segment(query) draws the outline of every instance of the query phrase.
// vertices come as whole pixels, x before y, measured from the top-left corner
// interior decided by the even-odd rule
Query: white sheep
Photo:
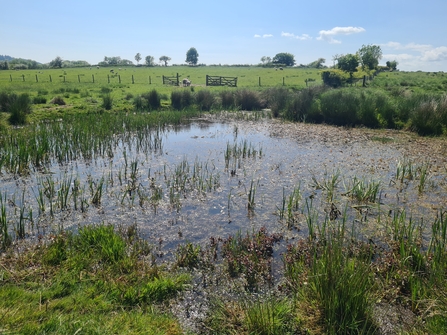
[[[182,80],[183,86],[189,86],[191,85],[191,81],[189,79],[185,78]]]

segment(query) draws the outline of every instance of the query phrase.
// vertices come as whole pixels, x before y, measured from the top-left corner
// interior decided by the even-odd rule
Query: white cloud
[[[265,38],[269,38],[274,36],[271,34],[265,34],[261,37]]]
[[[361,33],[365,31],[365,29],[361,27],[335,27],[330,30],[321,30],[319,33],[319,37],[317,37],[317,40],[324,40],[328,42],[333,44],[337,44],[341,43],[341,41],[334,38],[334,36],[341,35],[349,35],[359,33]]]
[[[261,38],[261,35],[257,34],[256,35],[255,33],[254,38]]]
[[[435,48],[433,48],[430,50],[424,51],[421,58],[422,61],[440,61],[447,60],[447,47],[443,46]]]
[[[432,46],[427,44],[423,44],[409,43],[405,45],[401,44],[402,43],[396,42],[391,41],[387,43],[382,45],[382,46],[390,48],[397,50],[408,50],[421,51],[419,52],[426,51],[432,49]]]
[[[428,44],[418,44],[412,42],[404,45],[398,42],[389,42],[381,46],[392,49],[397,50],[406,50],[415,52],[416,54],[411,55],[412,58],[418,60],[422,62],[431,62],[442,61],[447,60],[447,46],[434,47]],[[399,54],[399,57],[405,56],[401,59],[406,60],[405,55],[409,54]]]
[[[297,35],[296,35],[292,33],[282,32],[281,35],[283,37],[287,37],[296,39],[301,40],[309,40],[313,38],[307,34]]]

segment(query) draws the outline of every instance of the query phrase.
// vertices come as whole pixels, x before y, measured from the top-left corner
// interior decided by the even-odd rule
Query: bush
[[[311,113],[316,109],[312,107],[316,98],[326,90],[324,86],[315,86],[313,87],[306,88],[296,93],[290,98],[289,103],[284,113],[284,118],[291,121],[301,121],[322,122],[321,114],[317,110],[317,113]]]
[[[172,91],[171,94],[171,105],[174,109],[179,110],[181,110],[189,107],[192,103],[193,98],[190,90],[178,90],[176,91]]]
[[[139,111],[143,111],[144,110],[146,106],[146,102],[144,98],[142,96],[138,96],[134,98],[133,103],[135,109]]]
[[[436,99],[434,97],[424,101],[412,111],[410,118],[411,129],[416,132],[420,135],[441,135],[446,125],[447,113],[447,99],[445,95],[444,97]]]
[[[47,95],[49,93],[48,90],[43,90],[41,89],[37,91],[38,96]]]
[[[268,107],[270,108],[274,117],[278,117],[283,110],[284,110],[287,105],[290,98],[290,92],[286,89],[282,87],[278,87],[274,88],[270,88],[263,93],[265,94]]]
[[[30,97],[26,94],[20,94],[17,98],[10,102],[8,110],[10,114],[9,119],[9,123],[13,125],[22,125],[26,123],[27,117],[31,112],[31,102]]]
[[[182,108],[182,93],[179,91],[172,91],[171,94],[171,107],[177,110],[181,110]]]
[[[233,109],[235,104],[235,101],[233,92],[229,91],[222,91],[218,93],[221,101],[221,107],[225,109]]]
[[[340,87],[347,83],[349,80],[349,74],[343,71],[339,70],[328,70],[322,72],[322,79],[324,84],[331,87],[335,88]]]
[[[198,109],[202,111],[210,111],[215,101],[215,97],[214,96],[210,91],[206,90],[201,90],[195,94],[195,102],[196,104]]]
[[[102,95],[102,97],[103,101],[102,106],[105,110],[111,110],[113,105],[113,98],[111,94],[109,93]]]
[[[54,97],[50,102],[52,104],[62,105],[66,105],[66,104],[62,97],[58,96]]]
[[[237,106],[242,110],[251,111],[258,110],[262,109],[263,104],[262,103],[259,93],[255,91],[251,91],[247,89],[245,89],[236,92],[236,96],[235,98]]]
[[[17,99],[17,95],[15,93],[11,93],[1,92],[0,95],[0,112],[8,112],[9,106],[11,103],[11,102],[16,100]]]
[[[141,96],[147,101],[147,105],[146,105],[148,110],[158,110],[161,106],[161,97],[158,92],[154,89],[153,90],[147,93],[145,93]]]
[[[47,101],[48,100],[44,97],[41,96],[37,96],[33,98],[33,104],[45,104]]]
[[[324,122],[336,125],[354,125],[358,123],[357,113],[360,104],[360,100],[356,90],[349,89],[340,89],[336,90],[331,90],[322,94],[319,99],[320,103],[320,110],[324,118]]]

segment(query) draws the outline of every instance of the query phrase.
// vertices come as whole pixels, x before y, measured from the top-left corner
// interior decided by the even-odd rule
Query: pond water
[[[316,138],[312,135],[320,128],[288,125],[275,126],[272,120],[250,121],[235,120],[231,121],[196,120],[186,125],[154,131],[150,140],[156,139],[158,145],[141,145],[141,137],[136,136],[124,142],[117,137],[113,154],[107,157],[61,165],[55,162],[44,171],[34,171],[28,176],[18,178],[5,173],[1,175],[0,193],[7,202],[7,216],[12,234],[20,222],[25,224],[26,236],[31,239],[62,229],[76,229],[84,224],[101,223],[126,226],[136,224],[142,236],[152,242],[160,244],[165,254],[170,254],[177,244],[187,242],[206,244],[211,236],[225,238],[238,232],[250,232],[265,226],[269,232],[280,232],[288,239],[304,236],[308,233],[306,215],[313,210],[320,223],[335,209],[346,213],[349,222],[358,226],[364,236],[372,236],[378,231],[377,219],[383,216],[381,223],[403,210],[420,222],[430,223],[447,202],[446,172],[441,169],[431,169],[423,191],[419,193],[416,170],[433,159],[428,151],[411,157],[406,144],[374,140],[365,136],[350,137],[349,132],[335,140],[324,135]],[[361,203],[349,197],[349,191],[355,183],[361,181],[366,184],[379,184],[375,203]],[[413,165],[415,177],[398,180],[398,166],[406,161]],[[293,206],[288,217],[288,202],[293,193]],[[341,129],[331,128],[334,134],[340,133]]]

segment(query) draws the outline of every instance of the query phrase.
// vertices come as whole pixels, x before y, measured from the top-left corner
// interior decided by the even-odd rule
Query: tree
[[[397,70],[397,68],[398,62],[395,60],[391,61],[387,61],[386,63],[386,66],[391,70]]]
[[[198,53],[196,49],[197,48],[192,47],[187,51],[186,56],[186,60],[185,62],[191,65],[197,65],[198,61],[199,54]]]
[[[359,65],[359,59],[357,55],[355,54],[345,54],[347,55],[342,55],[338,57],[338,60],[337,67],[342,70],[346,72],[350,73],[351,77],[352,77],[353,72],[356,72]]]
[[[274,64],[288,66],[292,66],[295,64],[294,55],[293,55],[289,53],[279,53],[274,56],[273,61]]]
[[[61,57],[57,56],[54,60],[51,61],[49,65],[50,65],[51,68],[61,68],[62,66],[62,62],[63,62]]]
[[[153,65],[154,67],[154,57],[149,55],[150,56],[146,56],[145,59],[146,66],[152,67]]]
[[[164,62],[165,64],[166,67],[168,62],[169,61],[172,59],[170,57],[166,56],[161,56],[159,59],[160,62]]]
[[[263,65],[269,64],[272,60],[271,57],[266,56],[262,56],[264,57],[261,57],[261,61]]]
[[[142,58],[141,59],[141,55],[142,54],[138,53],[135,55],[135,59],[137,62],[138,65],[139,63],[139,62]]]
[[[362,49],[361,47],[357,52],[359,59],[360,62],[363,70],[372,70],[377,68],[379,63],[379,61],[382,57],[382,51],[380,46],[374,45],[362,45]]]
[[[320,69],[324,67],[323,63],[327,62],[326,61],[324,58],[320,58],[315,61],[308,64],[307,67],[312,68]]]

